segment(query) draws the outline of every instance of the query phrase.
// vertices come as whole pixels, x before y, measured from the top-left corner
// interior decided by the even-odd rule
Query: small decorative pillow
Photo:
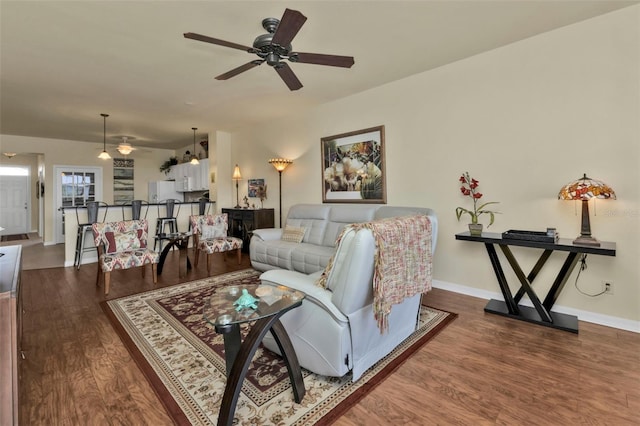
[[[138,249],[142,248],[146,248],[146,244],[144,240],[141,239],[144,231],[140,229],[120,233],[118,232],[105,232],[105,236],[107,240],[106,252],[109,253],[119,252]]]
[[[301,243],[305,235],[306,228],[302,227],[294,227],[286,226],[282,234],[281,240],[291,242],[297,243]]]
[[[219,224],[211,225],[204,224],[202,227],[201,238],[204,239],[211,239],[224,238],[227,236],[224,227],[225,229],[224,222]]]

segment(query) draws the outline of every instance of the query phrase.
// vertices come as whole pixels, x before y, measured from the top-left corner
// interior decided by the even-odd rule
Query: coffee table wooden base
[[[227,363],[233,362],[228,376],[225,391],[222,401],[217,425],[232,425],[235,411],[242,385],[250,364],[255,353],[267,332],[270,331],[277,343],[286,364],[291,382],[295,401],[300,404],[305,394],[305,389],[300,365],[289,337],[279,319],[288,309],[276,315],[260,319],[255,322],[233,360],[226,356]],[[216,327],[223,335],[225,339],[225,349],[227,336],[233,340],[233,330],[229,329],[227,334],[221,327]]]

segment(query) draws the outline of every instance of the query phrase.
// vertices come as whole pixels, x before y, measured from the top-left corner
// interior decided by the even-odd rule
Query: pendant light
[[[193,137],[193,153],[191,159],[190,164],[194,165],[198,165],[199,163],[199,161],[196,155],[195,156],[196,148],[196,132],[197,128],[193,127],[195,128],[192,128],[194,134]]]
[[[98,158],[103,160],[107,160],[111,158],[109,154],[106,150],[106,118],[110,115],[106,114],[102,113],[103,114],[99,114],[103,117],[103,151],[99,154]]]

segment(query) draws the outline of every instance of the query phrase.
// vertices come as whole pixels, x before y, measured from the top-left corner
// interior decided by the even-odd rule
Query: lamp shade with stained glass
[[[565,200],[581,201],[582,205],[581,234],[572,242],[577,245],[596,246],[600,246],[600,242],[591,235],[589,212],[589,208],[588,203],[590,199],[616,199],[616,195],[612,188],[600,181],[588,177],[585,173],[582,178],[578,179],[567,184],[562,187],[558,195],[558,199]]]

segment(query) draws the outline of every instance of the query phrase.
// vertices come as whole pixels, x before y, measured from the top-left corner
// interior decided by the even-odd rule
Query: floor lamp
[[[238,164],[236,164],[233,173],[232,178],[236,183],[236,191],[237,203],[235,207],[234,208],[238,209],[242,207],[239,204],[239,182],[242,178],[240,170]]]
[[[293,161],[288,159],[277,158],[269,159],[269,163],[272,164],[279,174],[279,223],[280,229],[282,226],[282,177],[281,179],[282,173]]]

